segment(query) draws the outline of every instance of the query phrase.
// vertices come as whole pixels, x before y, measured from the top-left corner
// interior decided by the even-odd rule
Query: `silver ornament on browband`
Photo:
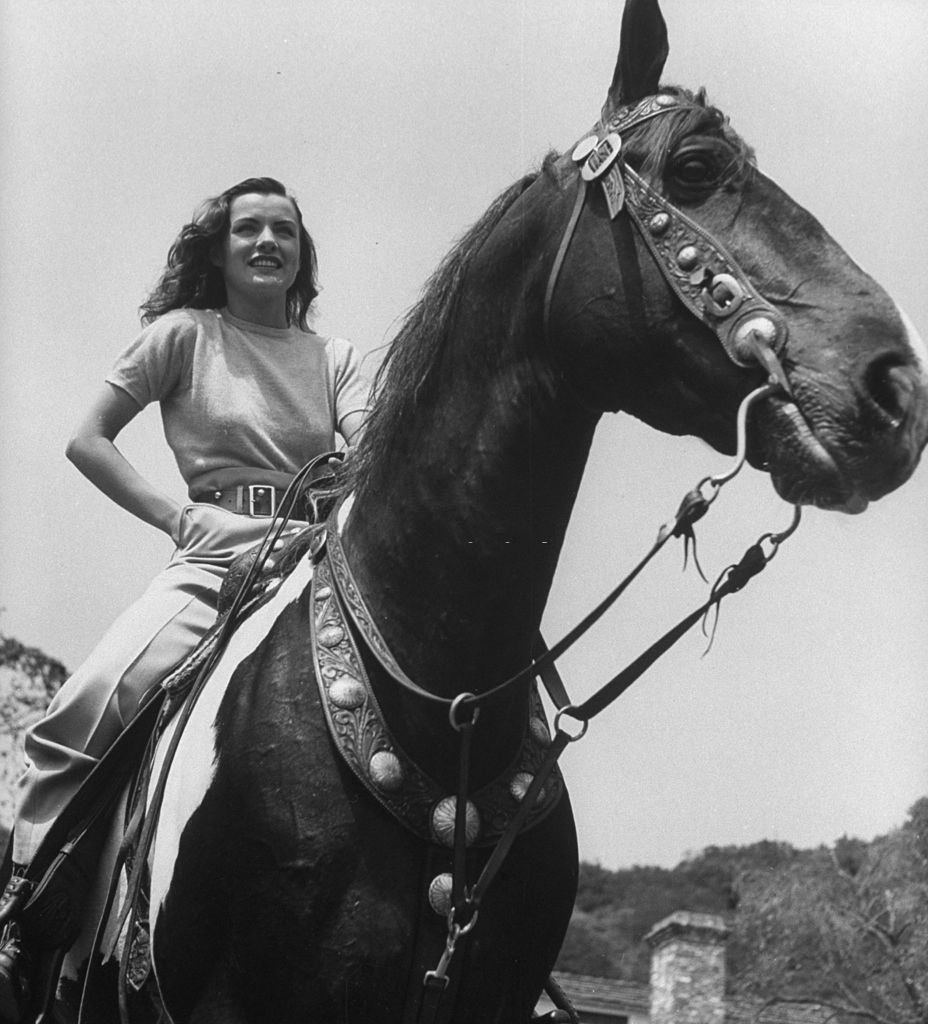
[[[599,142],[599,138],[595,135],[590,135],[578,142],[571,154],[571,159],[576,163],[583,163],[587,158],[596,148]]]
[[[588,182],[598,179],[613,165],[621,153],[622,143],[620,135],[615,132],[610,132],[587,156],[581,167],[581,177]]]
[[[683,108],[690,105],[690,101],[672,94],[664,93],[648,97],[637,103],[621,107],[614,111],[605,124],[605,131],[621,133],[629,128],[656,117],[676,108]]]

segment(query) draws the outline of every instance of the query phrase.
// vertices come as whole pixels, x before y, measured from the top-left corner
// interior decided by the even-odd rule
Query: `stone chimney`
[[[715,915],[678,911],[658,922],[645,937],[652,950],[650,978],[650,1024],[725,1024],[725,944],[729,931],[722,918]]]

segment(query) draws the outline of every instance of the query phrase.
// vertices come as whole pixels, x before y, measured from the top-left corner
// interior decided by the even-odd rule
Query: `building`
[[[722,918],[715,915],[679,911],[658,922],[645,937],[652,950],[649,985],[563,973],[554,975],[578,1013],[582,1024],[824,1024],[829,1014],[814,1007],[763,1007],[749,1000],[725,997],[725,946],[729,930]],[[551,1002],[543,999],[538,1012],[551,1010]]]

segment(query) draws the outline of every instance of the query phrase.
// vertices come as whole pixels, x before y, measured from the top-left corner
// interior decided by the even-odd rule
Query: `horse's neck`
[[[345,544],[361,587],[396,657],[412,677],[444,696],[487,689],[525,663],[544,609],[592,437],[596,419],[571,400],[562,400],[556,388],[540,386],[530,365],[504,365],[496,379],[487,381],[464,373],[432,409],[422,410],[421,427],[402,440],[366,482],[346,531]]]

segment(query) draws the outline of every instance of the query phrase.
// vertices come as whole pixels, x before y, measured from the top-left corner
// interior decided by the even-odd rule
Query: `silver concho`
[[[344,638],[345,634],[343,629],[337,625],[328,625],[320,629],[317,635],[318,642],[323,646],[330,649],[339,645]]]
[[[451,796],[442,799],[434,807],[431,817],[431,829],[434,840],[450,848],[454,843],[456,803],[456,797]],[[471,845],[479,835],[481,823],[479,813],[472,801],[467,801],[466,809],[465,830],[466,845]]]
[[[550,745],[551,739],[547,723],[541,717],[533,716],[530,722],[530,732],[533,739],[541,745],[546,747]]]
[[[453,879],[451,873],[443,873],[436,876],[429,885],[428,896],[429,904],[435,913],[446,918],[451,908],[451,899]]]
[[[404,779],[404,773],[402,765],[398,757],[390,751],[379,751],[373,755],[369,763],[369,771],[371,779],[378,788],[387,792],[394,792],[402,786]]]
[[[526,772],[518,772],[511,780],[509,786],[510,793],[517,802],[522,802],[534,780],[534,776]],[[544,788],[542,788],[536,798],[536,802],[542,801],[544,794]]]
[[[619,156],[622,146],[622,140],[618,133],[612,132],[602,139],[593,151],[589,153],[581,169],[581,176],[583,180],[589,182],[597,179],[602,176]]]
[[[670,226],[671,222],[670,215],[662,211],[655,214],[649,221],[648,226],[649,230],[653,236],[659,236],[665,233]]]
[[[599,140],[596,135],[591,135],[578,142],[571,155],[571,159],[577,163],[583,163],[591,153],[596,149]]]
[[[700,261],[700,254],[698,249],[693,245],[686,245],[681,248],[677,254],[676,261],[679,267],[686,271],[694,269]]]
[[[361,681],[347,674],[343,674],[334,680],[328,687],[328,695],[332,703],[343,709],[353,709],[359,707],[365,700],[365,688]]]

